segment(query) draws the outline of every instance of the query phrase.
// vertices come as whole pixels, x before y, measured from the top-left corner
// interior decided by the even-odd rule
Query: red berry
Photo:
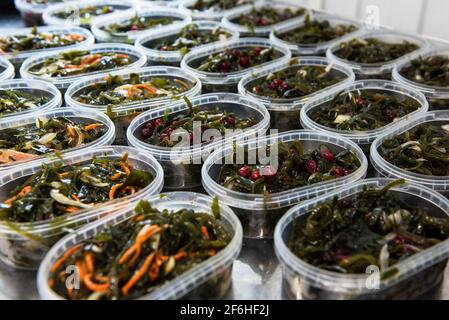
[[[396,118],[396,112],[390,109],[386,111],[386,115],[387,119],[391,122]]]
[[[245,56],[244,56],[240,57],[240,58],[239,62],[242,67],[249,67],[250,65],[250,61],[249,57]]]
[[[161,118],[157,118],[159,119],[155,119],[154,122],[155,126],[158,126],[163,124],[163,119]]]
[[[168,47],[166,46],[164,46],[160,48],[160,51],[168,51]]]
[[[314,160],[308,160],[305,165],[306,169],[307,172],[311,174],[316,173],[317,169],[317,162]]]
[[[297,156],[298,155],[298,151],[294,148],[290,148],[290,150],[289,151],[292,156]]]
[[[278,89],[280,90],[278,91],[284,92],[290,89],[290,85],[287,83],[285,82],[281,84]]]
[[[220,71],[220,72],[225,73],[229,72],[231,68],[231,66],[227,61],[223,61],[223,63],[222,61],[219,67]]]
[[[255,171],[252,171],[250,179],[255,182],[256,181],[260,179],[261,177],[260,172],[257,170],[253,170]]]
[[[274,90],[278,89],[281,84],[282,86],[283,80],[279,79],[275,79],[269,84],[269,88],[273,90]]]
[[[231,53],[234,58],[238,58],[240,55],[240,50],[238,49],[233,49],[232,52],[233,53]]]
[[[259,53],[264,49],[260,47],[256,47],[252,50],[257,54],[261,54]]]
[[[167,140],[171,139],[170,138],[170,134],[168,133],[161,133],[159,136],[160,141]]]
[[[250,168],[248,166],[245,166],[241,167],[238,171],[239,175],[243,177],[247,177],[250,173]]]
[[[262,174],[265,180],[270,181],[274,180],[276,178],[277,174],[277,170],[275,167],[271,166],[266,166],[262,168]]]
[[[142,135],[141,133],[142,139],[144,139],[145,140],[151,137],[152,133],[152,130],[148,129],[149,128],[144,128],[142,131]]]
[[[333,170],[332,174],[336,176],[341,177],[346,175],[345,169],[341,168],[342,167],[338,167]]]
[[[228,126],[234,127],[236,123],[235,118],[227,116],[223,116],[220,120],[220,122]]]
[[[322,150],[321,151],[321,156],[326,160],[330,162],[333,162],[334,161],[334,157],[333,153],[329,150],[324,149]]]
[[[254,86],[252,90],[254,93],[260,93],[262,92],[262,88],[259,86]]]
[[[367,101],[360,97],[358,97],[355,99],[355,103],[357,107],[361,108],[366,106],[367,102]]]
[[[269,23],[267,19],[261,18],[260,18],[258,22],[259,22],[259,25],[264,26],[268,25]]]

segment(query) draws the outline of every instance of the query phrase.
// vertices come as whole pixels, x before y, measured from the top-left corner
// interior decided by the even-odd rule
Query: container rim
[[[14,0],[15,7],[20,11],[22,12],[29,11],[33,13],[34,14],[42,14],[43,12],[50,4],[33,4],[29,3],[25,0]]]
[[[15,72],[14,66],[13,66],[9,60],[1,56],[0,57],[0,66],[6,69],[0,73],[0,80],[5,80],[14,78]]]
[[[250,6],[261,2],[262,4],[264,0],[255,0],[255,3],[251,4],[252,3],[239,5],[231,9],[221,10],[216,11],[212,10],[206,10],[202,11],[193,9],[190,8],[197,0],[181,0],[178,7],[180,11],[186,14],[191,16],[195,20],[203,20],[201,19],[209,20],[213,20],[220,21],[225,14],[233,12],[241,7]]]

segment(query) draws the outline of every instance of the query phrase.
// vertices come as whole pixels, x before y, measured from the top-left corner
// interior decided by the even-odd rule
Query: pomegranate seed
[[[150,138],[153,132],[152,130],[148,128],[144,128],[142,131],[142,135],[141,133],[142,139],[146,140],[146,139]]]
[[[250,179],[255,182],[256,181],[260,179],[261,177],[260,172],[257,170],[253,170],[255,171],[252,171]]]
[[[344,169],[340,167],[338,167],[333,170],[333,175],[341,177],[346,175],[346,173]]]
[[[250,65],[250,60],[247,56],[244,56],[240,57],[240,58],[239,62],[242,67],[249,67]]]
[[[157,118],[159,119],[155,119],[154,122],[155,126],[158,126],[163,124],[163,119],[161,118]]]
[[[358,108],[361,108],[366,106],[367,102],[367,101],[360,97],[358,97],[355,99],[355,103]]]
[[[233,53],[231,53],[234,58],[238,58],[240,55],[240,50],[238,49],[233,49],[232,52]]]
[[[386,115],[387,119],[391,122],[395,119],[396,116],[396,112],[390,109],[386,111]]]
[[[220,72],[225,73],[229,72],[231,68],[230,64],[226,61],[223,61],[220,65],[219,67],[220,71]]]
[[[330,162],[333,162],[334,160],[334,155],[330,150],[326,149],[322,149],[321,152],[321,156],[326,160]]]
[[[259,53],[264,49],[260,47],[256,47],[252,50],[257,54],[261,54]]]
[[[254,86],[252,91],[255,93],[261,93],[262,92],[262,88],[259,86]]]
[[[274,90],[278,89],[281,84],[282,86],[283,80],[279,79],[275,79],[269,84],[269,88],[273,90]]]
[[[241,167],[238,171],[239,175],[243,177],[247,177],[250,173],[250,168],[248,166],[245,166]]]
[[[167,140],[171,139],[170,138],[170,135],[167,133],[161,133],[159,137],[160,141]]]
[[[277,169],[272,166],[266,166],[262,168],[262,174],[265,180],[270,181],[274,180],[276,178],[277,174]]]
[[[290,85],[287,83],[285,82],[281,84],[280,87],[281,91],[284,92],[290,89]]]
[[[305,165],[306,169],[307,172],[311,174],[316,173],[317,171],[317,162],[314,160],[308,160]]]

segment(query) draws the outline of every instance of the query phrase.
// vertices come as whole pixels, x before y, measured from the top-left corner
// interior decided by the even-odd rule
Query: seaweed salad
[[[0,117],[7,114],[12,114],[12,113],[28,111],[44,105],[50,101],[50,97],[45,94],[34,94],[22,90],[6,89],[0,89]]]

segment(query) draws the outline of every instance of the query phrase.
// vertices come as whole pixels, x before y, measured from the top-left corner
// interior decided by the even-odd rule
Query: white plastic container
[[[142,141],[140,133],[144,126],[148,121],[163,117],[167,109],[170,111],[168,115],[183,114],[188,111],[188,105],[184,102],[174,103],[164,107],[144,112],[134,119],[130,125],[127,131],[128,144],[141,150],[145,150],[159,161],[164,170],[165,174],[164,187],[168,189],[182,190],[195,188],[201,186],[201,171],[202,163],[212,151],[217,150],[227,145],[232,146],[233,142],[252,137],[265,132],[268,128],[269,124],[269,116],[268,112],[262,104],[240,95],[229,93],[213,93],[211,94],[202,95],[189,99],[193,106],[205,110],[210,109],[215,110],[218,106],[219,110],[233,112],[237,117],[244,118],[251,118],[257,120],[257,124],[247,129],[225,137],[220,141],[208,144],[199,144],[195,145],[190,148],[176,151],[172,148],[155,146]]]
[[[140,113],[146,110],[164,106],[173,102],[174,97],[165,97],[161,98],[137,101],[123,105],[116,105],[112,107],[112,116],[116,129],[116,137],[115,144],[119,144],[126,145],[126,130],[133,119]],[[192,85],[191,89],[179,95],[184,96],[189,98],[193,97],[201,93],[201,82],[194,76],[179,68],[164,66],[143,67],[137,72],[131,72],[124,70],[123,71],[110,73],[114,75],[121,75],[125,80],[130,78],[130,73],[136,73],[144,80],[156,77],[172,77],[182,79]],[[64,97],[67,105],[78,110],[108,112],[108,105],[100,105],[85,104],[77,101],[74,96],[79,92],[95,83],[104,82],[104,74],[89,77],[71,84],[67,90]]]
[[[134,13],[123,13],[115,15],[113,18],[99,21],[99,22],[92,24],[91,29],[95,37],[98,42],[109,42],[134,43],[136,39],[144,34],[157,34],[181,26],[185,26],[191,22],[191,17],[174,8],[159,6],[145,6],[138,9],[137,14],[141,17],[171,17],[177,20],[169,24],[156,27],[144,30],[136,31],[130,31],[122,33],[112,34],[102,29],[110,25],[118,23],[125,23],[137,15]]]
[[[15,74],[14,66],[9,61],[1,56],[0,57],[0,80],[5,80],[9,79],[14,78]]]
[[[208,194],[217,196],[221,202],[233,208],[243,225],[245,238],[269,238],[273,236],[275,226],[281,216],[292,206],[304,201],[329,192],[344,185],[350,184],[364,178],[367,170],[368,162],[363,152],[356,144],[341,136],[318,132],[302,130],[297,130],[255,139],[237,145],[251,150],[271,145],[279,141],[287,143],[297,140],[302,142],[305,153],[315,149],[321,144],[327,144],[336,152],[347,150],[352,151],[360,161],[360,167],[347,176],[277,193],[270,194],[268,198],[261,194],[253,194],[238,192],[230,190],[219,184],[217,180],[221,166],[220,164],[225,162],[224,158],[233,154],[233,146],[227,146],[211,154],[205,162],[202,169],[202,184]]]
[[[6,58],[18,69],[20,68],[22,62],[26,59],[30,57],[35,56],[38,54],[53,52],[64,50],[80,50],[85,48],[93,44],[95,39],[94,38],[90,31],[84,28],[77,27],[63,26],[48,26],[44,27],[38,27],[36,32],[50,32],[60,34],[78,34],[83,36],[84,40],[78,43],[69,46],[48,48],[36,50],[29,50],[25,51],[15,52],[2,53],[1,55]],[[11,36],[26,35],[31,32],[32,28],[17,28],[13,29],[0,29],[0,34],[4,37]]]
[[[44,11],[49,5],[58,3],[64,0],[50,0],[51,3],[41,4],[34,4],[30,3],[30,0],[14,0],[14,3],[17,10],[20,11],[21,16],[26,25],[29,26],[42,25],[43,23],[42,15]]]
[[[339,88],[319,95],[312,99],[301,108],[300,121],[305,129],[322,131],[334,135],[339,135],[348,138],[360,146],[368,154],[371,143],[379,136],[398,126],[402,123],[414,120],[416,117],[426,113],[428,109],[428,103],[423,94],[400,84],[391,81],[381,80],[360,80],[350,84],[343,88]],[[309,116],[310,110],[330,103],[334,97],[342,93],[355,92],[359,90],[367,90],[384,94],[388,94],[408,97],[417,101],[422,107],[404,117],[381,128],[367,131],[345,131],[326,127],[313,121]]]
[[[296,19],[275,27],[269,36],[273,43],[285,45],[289,48],[294,56],[311,55],[324,55],[327,49],[336,43],[362,32],[363,27],[361,23],[355,20],[345,18],[321,13],[322,14],[313,14],[312,20],[323,21],[327,20],[331,26],[343,25],[347,26],[352,25],[358,29],[353,32],[347,33],[341,37],[328,41],[311,44],[292,43],[279,38],[279,35],[283,34],[304,26],[305,17]]]
[[[180,0],[179,9],[183,12],[191,16],[195,20],[208,20],[221,21],[224,16],[228,14],[232,13],[238,10],[242,7],[251,5],[251,2],[241,5],[239,5],[231,9],[222,10],[218,10],[212,9],[202,11],[193,9],[193,5],[198,1],[196,0]],[[254,4],[255,3],[263,2],[260,0],[254,0]]]
[[[203,299],[222,299],[230,287],[232,280],[231,274],[234,261],[240,253],[242,245],[242,228],[238,219],[230,208],[219,202],[221,216],[224,226],[233,236],[231,242],[214,256],[194,266],[174,279],[169,281],[150,293],[139,298],[143,300]],[[95,236],[111,226],[124,223],[135,215],[133,206],[127,206],[112,216],[102,219],[79,230],[77,234],[70,235],[59,241],[48,253],[40,266],[37,278],[38,291],[42,299],[62,299],[62,297],[56,294],[48,285],[50,269],[60,255],[75,244]],[[196,212],[203,212],[211,214],[212,198],[201,194],[186,192],[172,192],[163,195],[144,196],[140,198],[149,201],[152,207],[161,210],[171,210],[190,209]]]
[[[371,163],[377,172],[379,176],[398,179],[403,178],[405,179],[435,190],[446,195],[449,195],[449,176],[429,176],[427,175],[414,173],[398,167],[384,159],[379,153],[378,149],[382,145],[384,141],[411,130],[424,124],[431,124],[438,125],[449,124],[449,111],[445,110],[446,111],[436,111],[423,114],[410,121],[401,123],[401,125],[396,127],[378,138],[372,143],[370,154]]]
[[[145,45],[147,43],[165,38],[177,38],[178,33],[186,26],[179,26],[175,28],[155,34],[148,35],[144,35],[138,38],[135,43],[135,46],[146,54],[148,62],[148,65],[166,65],[179,66],[183,56],[182,52],[178,50],[176,51],[164,51],[153,49]],[[208,45],[214,45],[236,41],[239,37],[239,33],[226,27],[223,27],[220,23],[212,21],[207,21],[195,21],[191,24],[196,24],[200,30],[212,30],[216,28],[221,28],[231,35],[225,40],[197,46],[191,49],[197,49],[202,48]]]
[[[238,85],[238,90],[240,94],[253,98],[262,103],[267,108],[270,113],[270,119],[271,121],[270,128],[282,131],[287,131],[301,128],[300,123],[300,110],[310,99],[329,90],[340,90],[353,82],[355,78],[354,74],[351,69],[345,66],[336,64],[331,64],[328,59],[321,57],[307,57],[301,58],[297,57],[292,59],[288,62],[278,65],[273,66],[257,73],[253,73],[246,76],[241,79]],[[292,68],[305,66],[319,66],[332,68],[330,72],[333,72],[344,77],[341,81],[331,86],[309,95],[298,98],[286,99],[274,99],[257,95],[247,89],[247,85],[256,79],[263,78],[272,73]]]
[[[105,19],[110,19],[120,13],[135,13],[136,11],[133,0],[88,0],[90,1],[82,0],[72,1],[60,3],[47,7],[43,12],[42,16],[44,24],[49,25],[61,25],[88,26]],[[115,11],[101,15],[92,17],[80,18],[79,14],[79,10],[88,7],[96,7],[99,6],[109,6],[114,7]],[[72,14],[71,17],[66,19],[58,17],[54,14],[68,12]]]
[[[410,58],[426,49],[429,45],[427,41],[420,37],[403,33],[396,32],[386,29],[381,29],[376,31],[366,31],[362,33],[354,35],[350,37],[346,37],[330,46],[326,54],[328,58],[337,63],[344,64],[352,68],[356,75],[356,79],[383,79],[390,80],[392,71],[395,66],[410,59]],[[419,48],[418,49],[392,61],[377,63],[357,63],[340,58],[334,54],[339,48],[341,43],[350,41],[356,39],[368,39],[373,38],[389,43],[401,43],[405,41],[416,44]]]
[[[268,37],[271,31],[282,26],[290,24],[292,21],[296,21],[298,19],[303,19],[305,15],[302,15],[270,25],[266,26],[258,26],[253,28],[249,28],[248,26],[238,24],[237,22],[233,22],[234,19],[238,18],[243,15],[249,14],[253,9],[268,8],[281,12],[286,9],[290,9],[293,11],[295,11],[302,8],[302,7],[291,5],[284,3],[268,3],[260,2],[254,5],[247,5],[239,7],[229,13],[225,14],[222,20],[222,24],[227,27],[238,32],[243,36]]]
[[[59,154],[64,154],[68,152],[80,152],[85,149],[89,149],[111,144],[113,142],[115,135],[115,128],[113,123],[106,115],[95,112],[83,112],[70,108],[57,108],[39,112],[28,113],[12,117],[8,117],[0,120],[0,131],[6,129],[20,127],[35,124],[36,118],[49,119],[57,117],[66,117],[74,121],[94,121],[103,124],[107,130],[104,135],[98,139],[87,144],[83,144],[76,148],[58,151]],[[13,170],[18,167],[41,161],[49,157],[48,153],[47,155],[42,155],[31,161],[27,160],[13,162],[12,164],[0,164],[0,174],[2,174],[6,171]]]
[[[382,188],[393,180],[385,179],[368,179],[344,187],[313,200],[305,202],[290,209],[281,219],[276,227],[274,239],[275,252],[282,266],[283,276],[282,284],[285,297],[292,299],[383,299],[414,299],[433,289],[437,291],[443,280],[444,272],[449,254],[449,239],[448,239],[399,262],[386,269],[385,273],[396,269],[398,271],[386,279],[379,280],[379,289],[371,289],[366,283],[373,283],[373,274],[346,274],[329,271],[313,266],[300,259],[289,250],[286,243],[291,235],[291,223],[296,219],[305,220],[309,211],[318,205],[331,201],[336,196],[340,198],[350,197],[362,191],[364,187]],[[417,184],[408,183],[391,189],[399,198],[427,209],[435,216],[447,218],[449,211],[449,200],[432,190]]]
[[[119,209],[123,206],[132,204],[143,197],[159,193],[163,185],[163,174],[162,169],[158,163],[152,156],[133,148],[114,146],[105,146],[82,150],[65,154],[62,158],[67,164],[82,164],[91,161],[93,157],[121,158],[126,151],[134,168],[149,171],[155,176],[151,184],[132,195],[110,201],[91,208],[80,210],[77,214],[44,221],[28,223],[7,223],[0,220],[0,259],[7,264],[17,268],[36,269],[43,258],[52,245],[67,233],[72,233],[76,238],[78,234],[73,231],[81,226],[105,216]],[[7,198],[7,190],[10,190],[20,182],[41,169],[42,162],[47,164],[60,161],[57,157],[56,160],[45,159],[15,168],[0,175],[1,202]]]
[[[91,54],[100,53],[118,53],[127,54],[132,57],[135,61],[128,65],[112,69],[95,71],[79,75],[60,77],[56,77],[38,76],[31,73],[28,71],[37,65],[44,63],[48,59],[53,58],[57,58],[62,52],[66,52],[66,50],[54,53],[45,54],[31,57],[24,61],[20,70],[21,77],[25,79],[37,79],[50,82],[63,92],[74,82],[88,77],[113,71],[125,70],[127,71],[138,70],[144,66],[146,62],[146,57],[142,51],[130,45],[117,43],[104,43],[100,44],[95,44],[85,49],[87,51]]]
[[[41,97],[43,96],[48,97],[49,101],[42,105],[25,111],[3,114],[1,117],[0,121],[7,117],[13,117],[20,116],[31,113],[39,113],[43,112],[60,107],[62,104],[62,97],[60,91],[53,85],[43,81],[37,80],[10,79],[10,80],[0,82],[0,91],[5,90],[12,90],[22,92],[29,94],[33,96]]]
[[[449,56],[449,50],[436,50],[432,49],[417,55],[396,65],[393,70],[392,76],[393,80],[408,86],[423,93],[426,97],[429,102],[431,109],[447,109],[449,106],[449,87],[443,87],[431,86],[415,82],[406,78],[400,74],[401,69],[409,65],[410,65],[411,61],[420,57],[424,59],[434,56]]]
[[[193,50],[186,54],[181,62],[181,68],[193,74],[199,78],[203,85],[203,93],[216,92],[237,92],[237,85],[241,78],[249,74],[262,71],[269,67],[287,62],[291,57],[291,53],[287,47],[272,44],[269,40],[261,38],[242,38],[242,39],[229,43],[215,45],[209,45],[199,49]],[[218,53],[226,49],[243,48],[249,48],[249,47],[272,48],[280,53],[280,57],[269,62],[254,66],[241,71],[225,73],[217,73],[198,71],[190,64],[200,59],[204,59],[211,55]]]
[[[134,0],[138,6],[142,7],[145,6],[164,6],[176,8],[180,5],[179,4],[180,0]]]

